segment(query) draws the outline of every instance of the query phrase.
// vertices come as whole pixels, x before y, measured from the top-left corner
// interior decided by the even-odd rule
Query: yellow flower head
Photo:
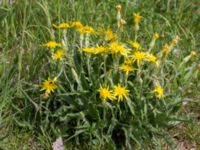
[[[156,40],[159,38],[159,34],[157,32],[153,34],[153,39]]]
[[[88,53],[96,54],[96,52],[95,48],[91,47],[85,47],[87,48],[83,48],[82,51]]]
[[[65,55],[65,51],[62,49],[57,50],[54,54],[53,52],[52,57],[54,60],[61,60],[64,55]]]
[[[195,51],[191,51],[191,54],[190,52],[191,57],[193,57],[197,56],[197,53]]]
[[[117,42],[113,42],[109,44],[109,50],[110,50],[112,54],[120,54],[124,56],[127,56],[128,52],[126,48],[121,45],[120,46]]]
[[[100,89],[99,87],[98,91],[100,95],[100,99],[104,102],[108,100],[114,100],[115,98],[114,94],[113,96],[113,91],[108,89],[110,88],[107,86],[102,86],[104,87],[100,86]]]
[[[62,23],[58,25],[53,24],[53,28],[54,27],[58,29],[65,29],[70,28],[70,25],[67,23]]]
[[[167,44],[165,44],[162,49],[162,54],[164,57],[168,54],[170,50],[170,46]]]
[[[128,73],[134,71],[135,69],[135,68],[129,65],[123,64],[118,68],[127,74],[126,75],[130,74]]]
[[[155,56],[152,54],[148,54],[146,57],[148,61],[152,63],[156,63],[157,59],[156,56]]]
[[[52,93],[50,92],[54,92],[54,91],[57,87],[55,83],[57,80],[56,76],[54,79],[48,78],[48,80],[45,80],[42,84],[42,90],[41,88],[42,91],[45,90],[45,93],[50,94]]]
[[[127,87],[122,86],[119,84],[117,85],[115,85],[114,88],[114,96],[116,96],[118,100],[118,102],[122,101],[124,98],[127,99],[128,99],[128,95],[130,91],[125,88]]]
[[[92,27],[88,26],[84,26],[79,28],[76,30],[82,34],[94,34],[95,32],[95,31]]]
[[[108,52],[108,48],[107,48],[103,46],[99,46],[95,48],[95,50],[96,54],[103,53],[104,53]]]
[[[61,46],[61,44],[54,41],[49,41],[49,42],[42,45],[43,46],[50,48],[62,47]]]
[[[141,46],[138,42],[130,41],[129,40],[129,44],[134,48],[138,50]]]
[[[83,27],[83,26],[81,22],[77,21],[73,22],[72,21],[70,25],[72,26],[70,27],[81,28]]]
[[[163,88],[159,85],[156,85],[153,91],[156,95],[156,97],[160,98],[159,99],[163,97],[164,93],[164,92]]]
[[[137,61],[138,65],[140,64],[140,60],[141,61],[146,57],[146,53],[144,52],[137,52],[139,51],[133,53],[133,61]]]
[[[140,22],[141,18],[140,14],[138,13],[135,13],[133,14],[134,22],[137,24]]]
[[[107,30],[103,31],[104,36],[105,34],[105,39],[108,41],[116,40],[117,38],[117,34],[113,33],[113,32],[109,27]]]

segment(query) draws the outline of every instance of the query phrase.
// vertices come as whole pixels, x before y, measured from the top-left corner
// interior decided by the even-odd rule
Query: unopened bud
[[[176,45],[177,45],[180,40],[180,37],[179,36],[175,36],[173,40],[172,41],[173,44]]]
[[[120,19],[120,27],[123,27],[126,23],[127,22],[123,19]]]
[[[167,44],[165,44],[162,49],[162,54],[164,57],[168,54],[170,50],[170,46]]]
[[[194,57],[198,54],[194,51],[191,51],[190,55],[193,57]]]
[[[117,11],[121,11],[121,7],[122,8],[120,4],[116,5],[116,7]]]
[[[47,100],[49,98],[49,94],[46,92],[42,95],[42,99]]]

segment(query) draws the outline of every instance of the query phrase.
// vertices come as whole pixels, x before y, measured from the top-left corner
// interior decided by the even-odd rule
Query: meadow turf
[[[53,142],[61,135],[65,143],[65,147],[69,149],[116,149],[175,149],[178,142],[183,141],[189,146],[195,145],[196,149],[200,149],[200,85],[199,81],[200,77],[200,73],[194,69],[200,62],[200,0],[17,0],[13,1],[3,0],[0,3],[0,119],[0,149],[6,150],[25,149],[51,149]],[[40,91],[42,82],[52,75],[55,76],[60,68],[50,64],[48,60],[47,51],[42,44],[52,40],[58,41],[62,41],[63,37],[62,31],[55,29],[51,24],[58,24],[63,22],[80,21],[82,24],[91,26],[96,30],[100,27],[111,27],[114,31],[120,35],[120,40],[124,42],[128,39],[134,39],[135,35],[134,30],[133,13],[140,12],[142,17],[138,34],[138,38],[142,46],[146,47],[152,36],[155,32],[159,33],[160,37],[157,45],[155,45],[154,52],[159,53],[165,43],[170,42],[177,34],[180,38],[180,41],[170,54],[168,63],[163,70],[168,74],[161,74],[160,77],[165,76],[166,89],[170,94],[164,100],[157,103],[152,102],[158,110],[156,117],[152,114],[145,114],[146,111],[151,113],[151,110],[146,110],[146,100],[143,99],[143,94],[150,99],[147,100],[157,101],[151,96],[147,96],[138,83],[134,81],[135,86],[128,82],[129,87],[134,88],[136,96],[135,100],[138,104],[120,105],[108,103],[108,106],[104,109],[98,96],[94,89],[99,87],[99,76],[96,74],[90,77],[90,72],[85,76],[79,75],[83,72],[88,69],[88,63],[78,65],[78,62],[81,58],[68,57],[69,61],[75,60],[75,71],[70,69],[70,63],[66,62],[67,67],[63,67],[65,71],[60,77],[59,82],[63,84],[54,96],[50,96],[49,100],[43,100],[43,91]],[[117,30],[116,7],[117,3],[122,6],[122,17],[126,20],[126,24],[121,32]],[[78,38],[78,34],[73,34],[74,30],[67,33],[69,49],[74,52],[79,43]],[[185,64],[181,65],[192,50],[197,52],[197,57]],[[151,87],[150,78],[145,76],[144,80],[147,84],[143,86],[145,90]],[[97,60],[92,60],[95,65],[93,67],[100,72],[101,65]],[[119,111],[115,118],[107,117],[113,111]],[[86,99],[95,99],[95,106],[91,103],[85,104]],[[134,128],[129,128],[129,121],[138,126]],[[95,36],[91,41],[100,42],[104,43]],[[127,112],[133,115],[136,121],[126,115]],[[67,72],[73,74],[66,77]],[[73,84],[68,86],[68,82]],[[72,101],[77,99],[77,103]],[[128,107],[135,108],[129,110]],[[81,81],[81,87],[78,86]],[[69,91],[70,88],[75,91]],[[143,101],[140,105],[140,99]],[[116,75],[116,79],[120,78]]]

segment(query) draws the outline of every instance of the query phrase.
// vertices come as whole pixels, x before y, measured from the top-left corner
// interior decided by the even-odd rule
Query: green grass
[[[177,69],[185,56],[189,54],[191,50],[195,50],[199,53],[200,45],[200,4],[199,0],[146,0],[142,1],[138,0],[106,0],[102,1],[98,0],[21,0],[11,4],[4,0],[0,7],[0,105],[0,148],[5,149],[33,149],[36,147],[43,149],[51,149],[52,142],[58,137],[62,136],[67,148],[72,149],[114,149],[114,147],[128,149],[132,146],[139,149],[161,149],[163,141],[171,145],[174,136],[178,137],[190,142],[196,142],[198,149],[200,144],[199,118],[200,108],[200,93],[199,74],[193,76],[195,65],[200,63],[198,58],[186,64],[181,71]],[[144,85],[143,89],[138,89],[130,85],[138,97],[134,98],[138,103],[135,104],[134,111],[137,110],[134,115],[138,122],[129,118],[138,128],[129,128],[130,124],[126,122],[126,115],[132,111],[128,109],[129,105],[109,106],[106,111],[106,115],[111,114],[113,109],[122,113],[119,118],[102,118],[103,114],[103,106],[98,102],[97,93],[91,88],[98,88],[98,84],[95,79],[99,77],[98,74],[92,75],[90,84],[84,76],[79,76],[79,72],[80,66],[76,65],[78,77],[72,73],[68,77],[71,82],[66,81],[66,74],[62,74],[60,82],[64,81],[63,85],[58,92],[46,101],[42,100],[42,93],[39,87],[44,79],[51,75],[57,75],[59,68],[48,66],[48,56],[45,49],[40,45],[50,40],[62,41],[62,32],[55,30],[52,26],[53,23],[57,24],[61,22],[66,22],[79,20],[85,25],[90,25],[96,29],[102,26],[104,27],[111,26],[115,32],[117,30],[115,5],[122,4],[122,15],[125,19],[127,23],[120,39],[124,42],[128,39],[134,39],[133,26],[132,12],[140,12],[143,17],[140,25],[139,40],[144,47],[148,47],[147,43],[151,40],[151,36],[155,31],[160,34],[160,42],[157,44],[154,52],[160,52],[163,44],[170,41],[175,35],[179,35],[181,40],[176,49],[176,51],[169,56],[170,60],[165,68],[170,73],[165,76],[167,90],[170,93],[165,104],[155,104],[157,109],[165,109],[157,119],[151,116],[154,123],[145,122],[141,115],[143,110],[143,104],[138,101],[143,100],[145,104],[144,96],[141,91],[150,88],[151,84]],[[78,43],[78,36],[69,31],[68,36],[69,49],[76,50]],[[88,99],[94,99],[95,96],[95,105],[86,103]],[[63,67],[67,74],[71,71],[68,65]],[[92,45],[96,42],[100,42],[99,38],[94,37]],[[69,103],[65,101],[77,100],[77,103]],[[169,119],[169,125],[166,125],[165,119]],[[83,82],[80,87],[76,87],[79,82]],[[182,101],[188,101],[186,105],[182,105]],[[93,60],[94,64],[102,60]],[[179,57],[175,57],[177,52],[180,52]],[[109,134],[104,134],[103,128]],[[86,115],[85,121],[82,112]],[[115,135],[111,135],[112,132],[118,133]],[[31,140],[33,146],[29,146]],[[71,85],[66,85],[66,83],[71,83]],[[179,130],[179,126],[184,126]],[[136,135],[131,135],[132,131]],[[91,93],[88,93],[88,88]],[[24,144],[22,148],[22,141]]]

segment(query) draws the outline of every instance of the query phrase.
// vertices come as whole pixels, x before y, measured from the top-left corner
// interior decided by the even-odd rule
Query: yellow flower
[[[54,41],[50,41],[47,43],[43,44],[43,46],[51,48],[61,47],[61,44],[58,43]]]
[[[95,31],[92,27],[88,26],[84,26],[79,28],[76,30],[82,34],[91,34],[95,33]]]
[[[128,73],[135,70],[135,68],[129,65],[123,64],[118,68],[127,74],[126,75],[130,74]]]
[[[168,54],[170,50],[170,46],[167,44],[165,44],[162,49],[162,54],[164,57]]]
[[[130,41],[129,40],[129,45],[130,43],[132,47],[138,50],[141,46],[138,42]]]
[[[197,56],[197,53],[195,51],[191,51],[191,54],[190,52],[191,57],[193,57]]]
[[[45,80],[42,84],[42,90],[41,88],[42,91],[45,90],[45,93],[50,94],[51,92],[55,92],[54,91],[57,87],[55,83],[57,80],[56,76],[54,79],[48,78],[48,80]]]
[[[58,25],[53,24],[53,28],[54,27],[58,29],[66,29],[70,27],[71,26],[67,23],[62,23]]]
[[[109,44],[109,50],[110,50],[112,54],[120,54],[124,56],[127,56],[128,52],[126,48],[124,48],[121,44],[120,46],[117,42],[113,42]]]
[[[115,98],[114,94],[113,96],[113,91],[108,89],[110,88],[107,86],[102,86],[104,87],[100,86],[100,89],[99,87],[98,91],[100,95],[100,99],[104,102],[108,100],[114,100]]]
[[[85,47],[87,48],[83,48],[82,51],[88,53],[96,54],[95,48],[91,47]]]
[[[138,65],[140,64],[140,60],[141,61],[146,57],[146,53],[144,52],[134,52],[133,55],[133,61],[137,61]]]
[[[138,13],[135,13],[133,14],[134,22],[137,24],[140,22],[141,18],[140,14]]]
[[[124,98],[127,99],[128,99],[128,95],[130,91],[125,88],[127,87],[124,87],[119,84],[117,85],[115,85],[114,88],[114,96],[116,96],[118,100],[118,102],[122,101]]]
[[[107,30],[103,31],[103,33],[105,36],[106,40],[110,41],[118,39],[117,38],[117,34],[113,33],[113,32],[109,27]]]
[[[163,97],[164,94],[163,89],[160,85],[156,85],[153,91],[156,95],[156,97],[160,98],[159,99]]]
[[[102,46],[99,46],[95,48],[95,50],[96,54],[108,52],[107,48]]]
[[[152,54],[147,54],[146,58],[147,58],[148,61],[152,63],[156,63],[157,59],[156,56],[155,56]]]
[[[159,34],[157,32],[153,34],[153,39],[156,40],[159,38]]]
[[[73,22],[72,21],[70,25],[72,26],[70,27],[81,28],[83,27],[83,26],[81,22],[77,21]]]
[[[66,52],[62,49],[57,50],[54,54],[53,52],[52,57],[54,60],[61,60],[65,53]]]

